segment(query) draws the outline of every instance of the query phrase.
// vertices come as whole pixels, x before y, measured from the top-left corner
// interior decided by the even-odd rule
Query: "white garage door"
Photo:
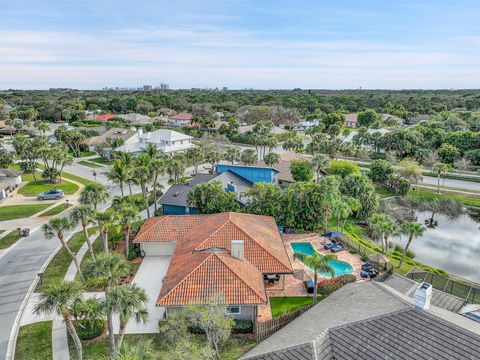
[[[144,252],[145,250],[145,255],[148,256],[159,256],[172,255],[175,249],[176,242],[166,242],[164,243],[142,243]]]

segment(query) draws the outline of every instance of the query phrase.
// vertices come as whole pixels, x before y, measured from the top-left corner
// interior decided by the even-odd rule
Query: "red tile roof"
[[[205,303],[212,299],[215,295],[222,294],[227,304],[263,304],[267,302],[267,298],[264,286],[262,273],[247,261],[238,259],[225,252],[195,252],[187,254],[174,254],[157,301],[157,306],[174,306],[187,305],[191,303]]]
[[[291,265],[273,217],[229,212],[209,215],[170,215],[147,219],[133,241],[137,243],[146,242],[181,242],[181,246],[177,246],[175,253],[187,253],[215,247],[230,250],[231,240],[244,240],[245,244],[244,257],[263,273],[287,273],[292,271]]]
[[[105,122],[110,119],[113,118],[118,117],[116,116],[118,115],[109,113],[107,114],[100,115],[96,117],[96,120],[99,121]]]
[[[357,113],[354,113],[350,114],[346,114],[345,117],[345,121],[348,122],[357,122],[358,115]]]
[[[168,117],[173,120],[190,121],[192,118],[192,114],[188,113],[179,113],[179,114]]]
[[[171,215],[147,219],[134,240],[135,243],[152,242],[177,242],[175,250],[157,302],[159,306],[185,305],[194,302],[204,302],[210,300],[212,296],[220,293],[224,295],[228,304],[259,304],[267,302],[262,273],[292,273],[293,269],[273,217],[236,213],[221,213],[209,215]],[[230,255],[231,240],[244,240],[244,259],[240,260]]]

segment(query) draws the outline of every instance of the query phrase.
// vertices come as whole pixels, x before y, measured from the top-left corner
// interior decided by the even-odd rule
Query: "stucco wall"
[[[172,255],[175,249],[176,243],[174,242],[169,242],[155,243],[151,242],[153,243],[142,243],[141,246],[142,250],[144,251],[146,256],[159,256]]]

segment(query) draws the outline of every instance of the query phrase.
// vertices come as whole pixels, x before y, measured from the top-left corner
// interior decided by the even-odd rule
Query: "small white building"
[[[154,144],[160,152],[167,153],[183,152],[196,146],[192,143],[193,137],[173,130],[165,129],[159,129],[153,132],[143,133],[141,129],[139,129],[138,140],[135,142],[127,143],[115,149],[115,151],[121,151],[131,153],[138,153],[143,151],[147,148],[148,144]]]
[[[11,188],[15,188],[20,184],[22,183],[22,176],[23,172],[17,170],[5,168],[0,168],[0,184],[4,184]]]

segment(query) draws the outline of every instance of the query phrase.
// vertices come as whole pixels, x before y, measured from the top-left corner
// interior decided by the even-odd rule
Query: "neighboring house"
[[[97,121],[106,122],[110,119],[118,117],[118,115],[109,113],[105,114],[104,114],[96,116],[95,119]]]
[[[320,123],[320,119],[313,119],[309,121],[304,121],[300,122],[299,126],[299,130],[300,129],[305,131],[311,128],[319,125]]]
[[[92,152],[96,146],[102,144],[106,144],[108,138],[115,139],[122,139],[125,144],[137,142],[138,140],[138,134],[136,130],[127,129],[121,128],[112,128],[103,134],[99,136],[95,136],[87,139],[86,144]]]
[[[20,128],[18,129],[9,125],[6,125],[5,121],[0,121],[0,134],[7,135],[19,133],[27,133],[31,132],[35,133],[38,132],[36,128],[33,125],[29,126],[24,125]]]
[[[479,325],[457,314],[438,308],[424,310],[429,300],[412,303],[411,299],[405,297],[383,284],[372,281],[349,284],[338,290],[266,339],[242,357],[242,359],[259,360],[274,360],[293,359],[298,360],[368,359],[373,360],[396,359],[477,359],[480,352]]]
[[[22,176],[23,172],[17,170],[5,168],[0,168],[0,184],[5,184],[9,187],[14,188],[18,186],[18,185],[22,183]]]
[[[273,167],[263,166],[250,166],[244,165],[222,164],[217,164],[215,170],[218,173],[222,173],[226,171],[230,171],[244,178],[253,183],[260,182],[274,183],[278,183],[278,175],[279,171]]]
[[[147,148],[148,144],[154,144],[160,152],[166,153],[183,152],[196,146],[192,143],[193,137],[176,131],[165,129],[161,129],[151,132],[143,133],[142,129],[138,129],[138,139],[137,141],[125,144],[115,149],[115,151],[122,151],[135,154],[141,152]]]
[[[240,126],[238,130],[240,134],[243,134],[248,132],[253,131],[254,125],[242,125],[244,126]],[[288,131],[284,129],[277,126],[274,126],[272,130],[271,129],[271,134],[278,135],[278,134],[282,134],[288,132]]]
[[[221,213],[209,215],[171,215],[146,219],[133,242],[139,244],[147,257],[172,255],[170,264],[162,284],[156,304],[166,308],[165,316],[169,315],[192,303],[208,303],[214,296],[223,295],[228,306],[228,314],[237,319],[247,319],[255,322],[258,314],[258,306],[268,304],[263,275],[278,275],[293,274],[293,269],[273,217],[236,213]]]
[[[173,115],[168,117],[168,118],[172,125],[177,126],[183,126],[190,125],[192,120],[192,114],[188,113],[178,113],[180,114]]]
[[[382,128],[381,128],[379,129],[367,129],[366,132],[371,135],[377,133],[384,135],[389,133],[393,131],[390,130]],[[350,142],[352,141],[354,136],[358,134],[360,132],[357,130],[353,131],[351,131],[346,137],[342,137],[343,141],[346,142]]]
[[[0,202],[7,197],[6,192],[6,191],[8,187],[8,185],[0,183]]]
[[[278,126],[282,129],[290,130],[291,129],[295,128],[298,124],[299,123],[295,120],[291,119],[283,119],[279,121]]]
[[[222,173],[204,174],[198,174],[187,184],[174,184],[166,191],[158,201],[161,206],[162,204],[163,214],[168,215],[193,214],[197,213],[196,209],[188,205],[187,200],[188,193],[198,184],[216,181],[220,181],[224,190],[228,192],[235,192],[237,195],[237,201],[243,205],[244,201],[241,197],[242,193],[249,189],[253,186],[253,183],[231,171],[226,171]]]
[[[270,166],[278,171],[277,180],[279,185],[287,185],[296,181],[293,178],[290,170],[291,162],[294,160],[310,160],[306,157],[292,152],[285,152],[280,154],[281,158],[278,164],[276,164]],[[258,162],[258,165],[263,166],[263,167],[267,166],[263,160]]]
[[[154,119],[146,115],[136,113],[133,113],[129,114],[125,114],[119,115],[116,117],[120,118],[133,125],[143,125],[152,124],[154,123]]]
[[[345,114],[345,127],[350,128],[356,128],[357,126],[358,114],[356,113],[353,113],[349,114]]]

